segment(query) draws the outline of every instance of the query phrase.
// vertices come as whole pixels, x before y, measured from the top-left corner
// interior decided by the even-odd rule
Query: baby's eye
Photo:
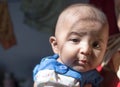
[[[100,48],[100,44],[99,41],[95,41],[94,43],[93,41],[92,47],[95,48]]]
[[[78,39],[70,39],[70,41],[75,42],[75,43],[81,41]]]

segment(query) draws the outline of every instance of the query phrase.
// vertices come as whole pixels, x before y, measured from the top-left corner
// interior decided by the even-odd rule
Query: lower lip
[[[86,64],[88,62],[85,60],[81,60],[81,62]]]
[[[87,64],[87,61],[83,60],[79,60],[78,62],[81,66],[82,63],[82,65]]]
[[[79,60],[80,61],[76,61],[76,64],[82,65],[86,65],[87,63],[87,61]]]

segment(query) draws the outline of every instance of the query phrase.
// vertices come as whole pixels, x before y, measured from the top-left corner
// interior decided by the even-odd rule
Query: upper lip
[[[87,63],[88,62],[88,58],[86,57],[81,57],[77,59],[79,60],[77,61],[80,61],[84,63]]]
[[[86,56],[82,57],[77,58],[80,60],[87,60],[89,58]]]

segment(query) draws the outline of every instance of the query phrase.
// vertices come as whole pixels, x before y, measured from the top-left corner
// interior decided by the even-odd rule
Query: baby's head
[[[108,37],[108,22],[106,17],[103,12],[93,6],[86,4],[74,4],[65,9],[60,15],[58,19],[55,32],[55,36],[51,36],[50,38],[50,42],[52,46],[53,52],[59,55],[58,61],[70,67],[75,70],[82,72],[83,72],[94,69],[100,64],[103,59],[104,54],[106,49]]]

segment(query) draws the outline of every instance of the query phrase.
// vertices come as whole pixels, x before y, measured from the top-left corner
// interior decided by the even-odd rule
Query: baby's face
[[[86,21],[81,20],[74,23],[69,21],[70,22],[67,22],[63,29],[59,32],[56,38],[57,44],[57,52],[59,55],[58,61],[65,64],[74,69],[78,71],[83,72],[96,68],[101,62],[103,58],[106,48],[107,41],[108,37],[108,29],[105,29],[109,27],[105,26],[103,28],[103,26],[100,22],[96,21],[90,21],[88,20]]]

